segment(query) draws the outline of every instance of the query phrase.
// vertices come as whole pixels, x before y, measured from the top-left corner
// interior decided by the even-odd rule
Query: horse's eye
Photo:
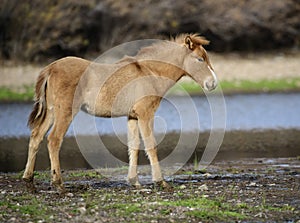
[[[198,61],[203,62],[204,62],[203,58],[198,58]]]

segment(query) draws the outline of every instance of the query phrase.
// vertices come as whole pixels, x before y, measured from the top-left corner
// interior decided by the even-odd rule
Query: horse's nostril
[[[208,81],[207,83],[206,81],[205,85],[207,90],[209,90],[211,87]]]
[[[217,81],[214,80],[212,84],[213,89],[215,89],[217,86]]]
[[[206,81],[205,84],[205,89],[210,91],[211,90],[215,89],[217,86],[217,81],[213,80],[211,81]]]

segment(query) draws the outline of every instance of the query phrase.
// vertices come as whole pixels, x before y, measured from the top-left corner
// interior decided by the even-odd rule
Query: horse
[[[65,57],[55,61],[44,68],[39,74],[35,87],[35,102],[27,123],[31,130],[26,167],[22,178],[28,189],[35,191],[34,180],[34,169],[36,157],[41,142],[51,127],[47,143],[51,166],[51,184],[60,192],[65,192],[60,166],[59,153],[64,136],[76,114],[81,110],[97,117],[115,117],[128,116],[128,143],[129,167],[127,180],[133,187],[140,187],[137,172],[140,135],[144,143],[145,151],[150,162],[152,177],[153,182],[163,187],[170,187],[162,175],[157,154],[157,148],[153,132],[153,123],[154,115],[164,94],[183,76],[189,76],[207,91],[212,91],[217,87],[218,81],[206,51],[203,46],[209,44],[208,40],[198,34],[182,34],[175,37],[141,48],[135,56],[125,56],[120,60],[110,64],[93,62],[77,57]]]

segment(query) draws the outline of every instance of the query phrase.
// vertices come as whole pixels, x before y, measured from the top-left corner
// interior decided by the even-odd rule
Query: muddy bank
[[[230,131],[226,132],[223,142],[215,159],[218,160],[233,160],[242,158],[275,157],[292,157],[300,155],[300,130],[296,129],[283,129],[279,130],[270,130]],[[74,137],[66,137],[63,143],[60,155],[61,163],[63,169],[91,168],[91,165],[86,160],[84,156],[89,160],[93,157],[99,157],[99,160],[92,160],[93,164],[102,167],[114,166],[103,158],[108,152],[118,159],[125,163],[128,163],[127,147],[123,142],[127,135],[123,135],[121,139],[115,135],[105,135],[100,137],[103,145],[99,144],[99,136],[81,136],[81,142],[88,142],[88,151],[80,149]],[[173,132],[169,133],[164,136],[157,136],[157,138],[164,137],[158,146],[158,152],[160,160],[162,160],[171,154],[178,143],[180,137],[186,139],[180,143],[178,156],[185,155],[186,151],[195,151],[187,158],[190,162],[194,162],[196,153],[197,160],[201,158],[209,137],[209,132],[200,133],[196,146],[193,143],[193,139],[188,138],[194,134],[185,133],[181,134]],[[28,137],[22,137],[14,138],[0,138],[0,172],[7,172],[24,170],[27,155]],[[43,141],[37,159],[37,164],[36,168],[39,170],[45,170],[50,168],[47,148],[46,147],[46,140]],[[143,151],[139,155],[139,160],[140,164],[144,164],[149,163]],[[174,159],[176,160],[176,154]]]

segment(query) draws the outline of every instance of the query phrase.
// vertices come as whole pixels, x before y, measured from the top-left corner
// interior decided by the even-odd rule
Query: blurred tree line
[[[141,1],[135,0],[120,1],[108,0],[91,0],[87,1],[73,0],[0,0],[0,58],[8,60],[38,62],[56,59],[67,55],[86,56],[100,53],[120,43],[143,38],[164,38],[184,32],[197,32],[207,37],[211,42],[209,49],[217,52],[240,51],[259,51],[293,47],[299,49],[300,41],[300,4],[299,0],[194,0],[179,1],[175,0],[166,0],[162,1],[154,0]]]

